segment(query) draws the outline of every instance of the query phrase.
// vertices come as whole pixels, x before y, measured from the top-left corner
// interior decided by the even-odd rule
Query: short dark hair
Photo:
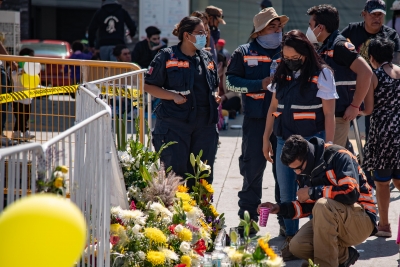
[[[150,38],[154,35],[158,35],[162,32],[156,27],[154,26],[150,26],[145,29],[148,39],[149,38]]]
[[[222,62],[223,63],[223,67],[226,67],[227,66],[226,57],[224,54],[220,53],[218,53],[217,56],[218,62]]]
[[[73,52],[79,51],[83,51],[84,50],[84,46],[81,41],[77,40],[72,43],[72,48]]]
[[[393,41],[392,40],[380,37],[379,37],[372,39],[369,44],[368,51],[368,56],[373,56],[373,57],[378,63],[391,62],[393,59],[394,48],[395,46]]]
[[[124,44],[118,44],[120,45],[116,45],[113,50],[113,54],[115,57],[119,57],[121,55],[122,51],[122,50],[127,49],[127,46]]]
[[[308,141],[303,138],[302,136],[298,135],[292,135],[286,140],[284,145],[282,149],[281,158],[282,163],[287,166],[294,162],[296,160],[304,161],[306,159],[308,152]]]
[[[173,35],[177,36],[180,41],[184,40],[183,39],[183,35],[185,32],[192,33],[198,24],[199,25],[203,21],[199,18],[192,16],[187,16],[182,19],[179,24],[176,25],[175,28],[172,33],[173,33]]]
[[[338,30],[340,21],[339,14],[338,10],[334,7],[330,5],[324,4],[312,7],[307,10],[307,14],[311,16],[313,16],[315,22],[316,22],[315,26],[320,25],[320,24],[325,26],[328,33],[331,33],[337,30]]]
[[[33,50],[29,48],[24,48],[20,50],[19,55],[22,56],[34,56],[34,50]]]

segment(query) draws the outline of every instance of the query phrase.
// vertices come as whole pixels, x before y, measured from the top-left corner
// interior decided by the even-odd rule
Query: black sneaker
[[[348,267],[352,265],[358,260],[359,256],[360,256],[358,251],[353,247],[350,247],[348,248],[349,252],[349,256],[347,260],[343,263],[338,265],[340,266],[338,267]]]

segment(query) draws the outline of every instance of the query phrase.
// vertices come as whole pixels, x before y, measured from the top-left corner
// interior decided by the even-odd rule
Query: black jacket
[[[149,67],[151,62],[158,52],[160,50],[156,50],[152,51],[149,46],[148,41],[147,39],[141,41],[136,44],[132,53],[132,62],[137,64],[142,68],[147,68]],[[167,48],[164,46],[159,49]]]
[[[125,43],[125,32],[124,25],[126,24],[130,32],[130,36],[134,36],[136,32],[136,25],[126,10],[124,10],[120,4],[116,3],[104,4],[98,11],[97,11],[93,17],[88,30],[89,36],[88,38],[90,47],[94,47],[94,43],[96,36],[96,31],[99,30],[99,47],[103,46],[123,44]]]
[[[354,155],[341,146],[325,144],[323,140],[314,136],[309,142],[309,152],[307,162],[306,170],[310,170],[310,175],[299,175],[298,180],[299,188],[310,187],[314,189],[310,199],[305,203],[301,203],[297,200],[292,202],[281,203],[279,214],[287,218],[297,219],[308,216],[312,213],[315,201],[321,198],[329,198],[346,205],[351,205],[355,203],[362,205],[374,224],[376,226],[376,208],[372,196],[371,189],[367,183],[366,178]]]

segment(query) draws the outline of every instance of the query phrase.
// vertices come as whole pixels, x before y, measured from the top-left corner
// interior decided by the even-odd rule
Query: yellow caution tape
[[[19,100],[23,100],[25,99],[53,95],[69,93],[75,93],[79,85],[75,85],[71,86],[65,86],[46,88],[27,89],[22,91],[2,94],[0,94],[0,104],[12,102]],[[110,86],[103,86],[101,89],[101,94],[106,95],[127,97],[128,98],[138,98],[138,90],[134,89],[114,88]]]

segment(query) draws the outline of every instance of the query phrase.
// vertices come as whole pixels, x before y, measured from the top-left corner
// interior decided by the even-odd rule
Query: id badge
[[[258,64],[258,60],[256,59],[250,59],[252,60],[248,60],[248,66],[252,66],[251,67],[259,65]]]

